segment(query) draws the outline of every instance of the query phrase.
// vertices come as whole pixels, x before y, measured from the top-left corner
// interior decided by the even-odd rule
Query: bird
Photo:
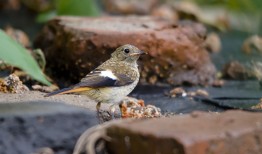
[[[137,61],[141,55],[147,54],[147,53],[130,44],[126,44],[119,47],[112,53],[110,58],[99,66],[89,73],[78,83],[70,87],[55,91],[44,96],[48,97],[60,94],[75,93],[88,96],[88,97],[97,102],[96,108],[99,113],[101,103],[111,103],[110,109],[111,113],[114,112],[114,105],[119,104],[128,94],[132,92],[137,85],[139,81],[140,75],[138,67]]]

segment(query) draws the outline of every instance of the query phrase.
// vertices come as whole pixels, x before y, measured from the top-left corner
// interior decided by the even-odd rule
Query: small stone
[[[261,53],[262,53],[262,37],[261,37],[257,35],[254,35],[250,37],[245,40],[242,46],[242,50],[247,54],[253,53],[251,52],[254,50],[255,50]]]
[[[13,27],[9,26],[8,25],[5,29],[6,34],[10,36],[11,38],[15,40],[20,44],[25,47],[30,47],[31,45],[30,41],[28,37],[25,32],[22,31],[18,29],[14,29]]]
[[[237,61],[232,61],[230,62],[224,66],[223,71],[223,76],[226,78],[240,80],[244,80],[248,78],[248,71],[245,66],[244,66],[240,63]]]
[[[209,94],[206,90],[198,89],[196,92],[197,97],[198,96],[202,96],[207,97],[209,96]]]
[[[48,86],[37,85],[33,85],[32,88],[34,90],[48,93],[52,92],[59,89],[58,88],[58,87],[54,85]]]
[[[133,1],[127,0],[104,0],[102,1],[104,5],[106,11],[113,14],[149,14],[152,9],[158,2],[157,0],[142,0],[144,1],[138,0],[131,0]]]
[[[179,87],[177,88],[172,89],[169,93],[170,93],[171,97],[183,97],[187,96],[187,94],[183,88]]]
[[[12,74],[10,75],[3,80],[5,81],[1,80],[0,81],[0,86],[1,86],[0,88],[1,92],[18,93],[23,93],[27,91],[29,91],[28,87],[23,84],[20,80],[19,77],[14,74]]]
[[[6,82],[4,80],[0,79],[0,91],[4,93],[7,93],[8,91],[6,84]]]
[[[215,80],[212,84],[212,86],[217,87],[222,87],[225,83],[225,81],[220,79]]]
[[[251,107],[251,109],[262,109],[262,98],[261,98],[259,103]]]
[[[151,84],[155,84],[158,80],[156,75],[149,77],[149,83]]]
[[[193,97],[197,96],[208,97],[209,95],[209,94],[206,90],[200,89],[199,89],[195,91],[188,92],[188,96]]]
[[[260,83],[261,86],[262,84],[261,85],[262,77],[262,62],[257,61],[253,61],[248,65],[249,73],[250,76],[254,76]]]
[[[204,43],[205,48],[210,52],[213,53],[218,53],[221,49],[221,45],[222,47],[220,37],[219,38],[218,34],[214,33],[209,33],[206,38],[205,42]]]
[[[177,12],[168,5],[161,5],[161,6],[154,9],[151,14],[153,16],[158,17],[169,20],[177,22],[179,17],[178,16]]]
[[[156,107],[153,105],[147,105],[146,107],[143,100],[132,101],[132,100],[130,101],[123,101],[120,105],[120,107],[122,118],[148,118],[161,117],[161,113],[160,109]]]

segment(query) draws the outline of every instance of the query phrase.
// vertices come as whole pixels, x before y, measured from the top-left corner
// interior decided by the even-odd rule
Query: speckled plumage
[[[133,90],[136,86],[138,82],[140,77],[137,65],[136,66],[128,65],[124,62],[116,62],[108,60],[97,68],[98,69],[102,68],[107,70],[112,70],[112,72],[118,76],[118,74],[125,74],[125,76],[131,79],[131,83],[122,86],[110,87],[104,87],[96,88],[89,90],[81,92],[79,93],[85,95],[86,95],[92,99],[96,100],[97,102],[106,103],[118,103]],[[81,81],[82,81],[86,80],[85,79],[84,77]]]
[[[85,95],[99,103],[114,103],[114,104],[118,103],[133,90],[136,86],[139,80],[140,75],[139,74],[137,62],[138,59],[141,54],[145,53],[134,46],[126,44],[118,48],[113,52],[110,59],[106,61],[88,74],[77,84],[69,88],[67,88],[48,94],[50,96],[58,94],[71,93],[77,93]]]

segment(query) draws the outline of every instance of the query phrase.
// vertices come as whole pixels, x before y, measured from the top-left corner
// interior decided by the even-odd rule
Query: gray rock
[[[27,154],[32,153],[37,151],[41,148],[48,147],[52,149],[55,153],[62,154],[67,154],[72,153],[73,147],[77,139],[81,134],[85,130],[92,126],[98,124],[95,111],[93,111],[59,103],[53,103],[41,101],[37,102],[33,101],[32,102],[26,103],[22,102],[18,103],[0,104],[0,153],[5,154]]]

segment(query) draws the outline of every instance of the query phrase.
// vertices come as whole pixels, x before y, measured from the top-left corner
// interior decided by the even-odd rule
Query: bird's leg
[[[97,111],[99,111],[101,106],[101,102],[98,102],[96,106]]]
[[[111,106],[110,104],[109,111],[110,109],[111,119],[115,119],[115,104],[112,104]]]
[[[97,117],[100,124],[101,124],[103,119],[102,118],[100,115],[100,112],[101,102],[98,102],[96,106],[97,113]]]
[[[123,115],[122,111],[123,113],[123,109],[124,107],[125,101],[124,100],[117,105],[119,105],[120,113],[120,118],[124,118],[121,116]]]

